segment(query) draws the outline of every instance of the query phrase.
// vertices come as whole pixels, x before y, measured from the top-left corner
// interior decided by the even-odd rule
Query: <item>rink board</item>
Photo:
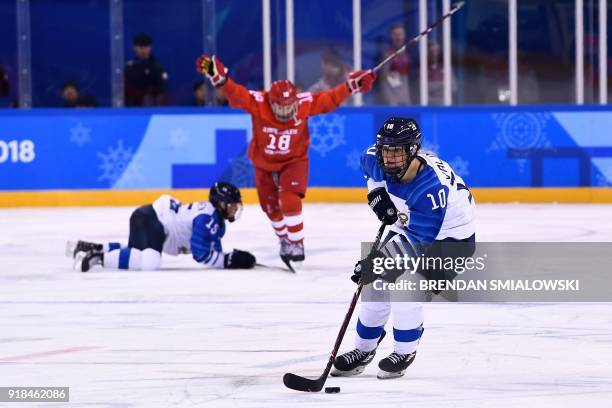
[[[85,110],[48,109],[0,111],[0,206],[49,205],[131,205],[162,192],[177,191],[179,195],[201,198],[200,190],[206,190],[215,180],[227,180],[243,188],[254,188],[254,170],[247,156],[247,147],[252,136],[250,116],[235,110],[215,108],[163,109],[107,109]],[[343,108],[330,114],[313,117],[309,121],[311,139],[308,199],[314,202],[349,202],[362,201],[364,182],[359,163],[362,152],[373,143],[377,128],[390,116],[416,117],[422,127],[425,149],[432,151],[448,162],[476,193],[477,199],[488,202],[612,202],[608,190],[612,182],[612,140],[607,136],[612,124],[612,110],[606,107],[522,106],[518,107],[455,107],[451,108],[391,107]],[[254,202],[254,196],[247,192],[248,202]]]
[[[189,202],[206,200],[208,196],[208,189],[181,189],[179,190],[69,190],[0,192],[0,207],[47,207],[51,206],[70,207],[99,206],[136,206],[152,202],[162,194],[170,194],[185,202]],[[472,191],[478,203],[510,203],[514,202],[531,203],[612,203],[612,190],[607,188],[473,188]],[[356,203],[366,203],[366,188],[319,188],[315,187],[308,190],[305,201],[313,203],[331,203],[335,202]],[[255,188],[242,188],[243,201],[247,204],[257,204],[258,200]]]

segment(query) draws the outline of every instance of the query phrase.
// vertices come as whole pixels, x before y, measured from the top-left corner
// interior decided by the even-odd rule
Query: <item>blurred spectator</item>
[[[0,108],[5,107],[13,108],[18,107],[16,102],[10,100],[10,92],[9,79],[8,74],[5,69],[1,64],[0,66]]]
[[[376,90],[376,102],[380,104],[391,105],[399,105],[410,104],[409,74],[410,66],[410,56],[405,52],[398,55],[382,67],[378,74],[380,79],[377,82],[378,86]],[[402,24],[398,23],[391,26],[389,33],[389,37],[390,45],[383,51],[381,60],[387,57],[406,43],[406,34],[405,29]]]
[[[464,86],[464,101],[469,104],[508,104],[510,100],[510,93],[508,79],[508,62],[507,35],[508,31],[507,18],[503,16],[493,15],[481,21],[472,35],[473,48],[464,54],[464,62],[471,72],[463,74],[474,78],[464,79],[464,83],[471,86]]]
[[[201,78],[196,81],[193,88],[194,94],[194,99],[192,105],[195,106],[206,106],[207,102],[206,97],[207,99],[207,94],[206,85],[203,78]]]
[[[148,34],[140,33],[133,37],[133,47],[135,58],[129,61],[125,68],[125,106],[158,106],[167,105],[168,101],[167,88],[167,82],[168,76],[165,69],[152,53],[152,39]]]
[[[333,88],[347,80],[348,70],[344,63],[341,60],[338,54],[333,50],[327,50],[321,54],[321,62],[322,76],[318,81],[308,88],[308,92],[319,92]]]
[[[7,97],[9,94],[9,86],[8,75],[5,71],[4,67],[0,64],[0,97]]]
[[[431,105],[444,105],[444,70],[440,45],[436,40],[428,41],[428,71],[429,93],[428,103]],[[454,73],[451,72],[451,94],[456,93],[456,78],[454,77]]]
[[[223,93],[221,92],[219,88],[215,88],[214,99],[214,105],[219,106],[228,107],[229,103],[227,99]]]
[[[97,107],[96,97],[92,95],[87,95],[81,94],[78,85],[72,81],[68,81],[62,85],[61,91],[63,100],[64,101],[63,106],[69,108]]]
[[[475,82],[475,87],[465,87],[471,90],[471,99],[466,99],[468,103],[487,104],[510,104],[510,91],[508,79],[508,63],[507,56],[497,54],[492,56],[488,56],[480,62],[479,76]],[[532,104],[541,103],[540,96],[540,87],[534,70],[530,66],[526,65],[526,56],[520,49],[517,54],[518,74],[519,76],[517,94],[517,101],[521,104]]]
[[[506,55],[499,55],[491,55],[479,57],[480,61],[478,66],[477,75],[478,75],[473,87],[467,87],[468,91],[466,97],[468,103],[487,104],[505,104],[509,103],[510,95],[508,80],[508,64]],[[467,99],[468,95],[471,99]]]
[[[321,61],[322,77],[315,83],[308,88],[308,92],[319,92],[333,88],[347,80],[349,71],[345,64],[341,60],[339,55],[333,50],[327,50],[321,54]],[[353,104],[353,97],[346,99],[343,103],[344,106]]]
[[[298,80],[296,80],[294,84],[296,88],[297,92],[297,93],[301,93],[306,91],[306,90],[303,84]]]
[[[522,50],[518,50],[517,55],[518,85],[517,96],[519,104],[531,104],[542,103],[540,95],[540,82],[537,78],[535,69],[527,63],[535,58],[529,56]]]

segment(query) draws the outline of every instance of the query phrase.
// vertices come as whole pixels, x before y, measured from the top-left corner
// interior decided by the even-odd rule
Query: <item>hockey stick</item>
[[[413,43],[418,41],[423,37],[427,35],[444,20],[452,15],[456,12],[464,5],[465,1],[460,1],[454,5],[448,13],[440,17],[425,30],[414,37],[407,42],[401,47],[378,64],[371,71],[377,72],[383,66],[396,56],[402,52],[404,52],[407,47]]]
[[[273,265],[269,265],[258,263],[256,263],[255,266],[270,269],[279,270],[285,272],[290,272],[295,273],[295,270],[288,265],[288,267],[282,267]]]
[[[330,372],[351,318],[363,287],[360,282],[355,292],[339,332],[334,346],[326,366],[321,376],[316,379],[310,379],[290,373],[286,373],[283,378],[285,386],[294,390],[308,392],[317,392],[321,391]],[[386,225],[382,224],[379,229],[371,251],[377,248],[379,244]],[[382,335],[378,342],[384,337]]]

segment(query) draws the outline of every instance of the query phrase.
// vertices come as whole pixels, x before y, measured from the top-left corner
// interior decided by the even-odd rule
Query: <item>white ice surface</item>
[[[305,212],[307,260],[297,275],[270,269],[244,271],[202,270],[188,257],[164,257],[162,272],[118,272],[96,270],[86,274],[73,271],[63,252],[66,239],[127,240],[129,208],[28,209],[0,210],[0,385],[70,386],[70,404],[5,404],[0,406],[69,407],[440,407],[575,407],[612,406],[612,304],[426,304],[426,330],[415,362],[401,380],[377,381],[375,362],[359,378],[330,378],[327,385],[343,387],[341,394],[307,394],[286,389],[281,382],[285,372],[314,376],[320,375],[355,287],[348,278],[359,253],[359,241],[373,240],[378,224],[366,205],[332,205],[306,205]],[[485,241],[612,241],[611,206],[581,205],[514,205],[480,205],[478,211],[478,239]],[[277,264],[275,239],[263,214],[254,206],[247,206],[240,221],[229,226],[224,247],[252,250],[262,263]],[[354,318],[341,349],[353,348]],[[378,356],[390,353],[392,341],[384,340]]]

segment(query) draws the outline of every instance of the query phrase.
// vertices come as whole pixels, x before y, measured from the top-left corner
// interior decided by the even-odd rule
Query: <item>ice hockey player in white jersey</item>
[[[445,256],[443,242],[460,243],[461,253],[453,253],[452,256],[471,256],[475,249],[474,200],[463,180],[448,164],[431,153],[420,150],[422,142],[421,132],[416,121],[412,119],[389,118],[377,133],[375,145],[369,148],[361,157],[361,167],[367,181],[369,205],[381,221],[387,225],[382,243],[367,257],[358,262],[351,278],[355,283],[370,284],[378,277],[365,271],[371,271],[374,258],[399,255],[418,256],[419,252],[428,256]],[[415,358],[417,347],[423,331],[423,314],[421,302],[394,301],[393,294],[388,293],[377,301],[362,301],[356,332],[356,348],[336,358],[332,376],[346,376],[360,374],[374,358],[379,341],[384,335],[384,327],[393,311],[394,352],[379,362],[378,379],[401,377]]]
[[[227,254],[223,252],[221,241],[226,229],[225,220],[233,222],[239,218],[242,211],[241,195],[239,189],[230,183],[217,182],[210,189],[209,202],[197,202],[184,204],[169,195],[162,195],[151,205],[147,205],[137,208],[130,217],[130,232],[127,246],[116,243],[101,244],[83,241],[79,241],[74,244],[70,243],[68,251],[79,261],[82,272],[87,272],[93,265],[100,265],[106,268],[136,270],[155,270],[160,266],[162,252],[169,255],[190,254],[196,262],[213,268],[246,269],[253,268],[256,262],[255,257],[248,252],[235,249]]]

